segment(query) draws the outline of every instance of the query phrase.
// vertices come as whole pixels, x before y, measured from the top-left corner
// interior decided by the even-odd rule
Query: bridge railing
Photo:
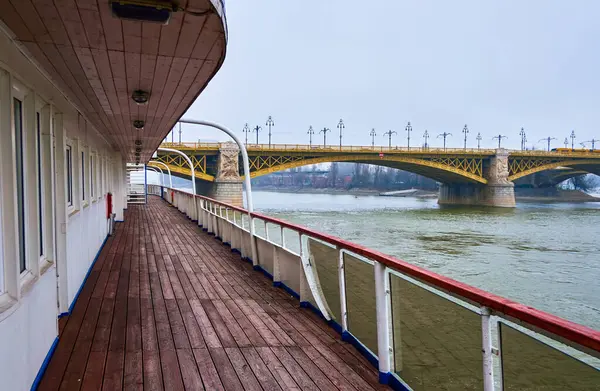
[[[405,147],[395,146],[391,147],[381,146],[333,146],[326,146],[314,144],[274,144],[270,145],[266,144],[247,144],[246,146],[248,151],[287,151],[291,152],[295,151],[302,152],[345,152],[368,153],[378,152],[389,153],[423,153],[436,152],[452,154],[453,153],[463,153],[482,154],[487,155],[496,153],[494,149],[460,148],[452,148],[412,147]],[[200,143],[192,142],[172,143],[162,143],[162,147],[196,150],[217,150],[225,143]]]
[[[163,198],[247,259],[251,257],[250,241],[255,239],[258,257],[252,260],[254,267],[273,279],[274,285],[280,286],[299,299],[301,305],[315,309],[341,333],[343,339],[352,343],[379,369],[381,379],[402,389],[493,390],[538,390],[547,389],[593,390],[600,384],[600,332],[475,288],[384,254],[324,233],[259,213],[248,214],[245,209],[181,191],[164,188],[161,192]],[[250,237],[249,224],[255,224],[255,237]]]

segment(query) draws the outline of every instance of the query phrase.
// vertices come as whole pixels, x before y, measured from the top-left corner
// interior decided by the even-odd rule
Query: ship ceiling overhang
[[[121,19],[112,15],[109,0],[0,0],[0,19],[9,31],[10,37],[20,48],[54,83],[109,142],[131,162],[136,160],[136,140],[141,140],[140,160],[146,162],[176,122],[192,103],[219,69],[225,57],[227,34],[224,4],[222,0],[179,0],[178,5],[183,11],[173,13],[167,25]],[[148,103],[137,105],[131,97],[135,90],[149,91]],[[144,121],[144,129],[138,130],[133,126],[134,121]]]

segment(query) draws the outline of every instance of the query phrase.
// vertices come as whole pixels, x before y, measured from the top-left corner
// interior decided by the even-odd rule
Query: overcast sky
[[[600,22],[600,1],[528,0],[493,1],[391,0],[365,1],[347,0],[230,0],[226,2],[229,34],[227,54],[223,67],[185,116],[216,121],[229,127],[243,137],[242,129],[246,121],[251,126],[261,125],[260,142],[268,142],[265,121],[270,114],[274,118],[273,143],[308,143],[307,130],[311,124],[315,130],[314,143],[322,143],[321,128],[328,127],[333,131],[327,135],[328,144],[340,143],[337,123],[341,117],[345,123],[343,143],[347,145],[370,145],[370,129],[376,129],[376,145],[388,145],[383,133],[391,129],[397,131],[392,144],[406,146],[406,121],[413,124],[412,145],[420,145],[425,128],[435,137],[429,141],[432,146],[441,145],[441,139],[434,139],[441,132],[452,132],[448,146],[462,147],[462,128],[467,123],[470,130],[468,145],[476,146],[475,136],[481,131],[483,146],[494,147],[493,135],[508,135],[502,146],[520,148],[519,128],[524,127],[528,137],[528,146],[545,147],[537,140],[550,136],[558,138],[552,146],[560,146],[574,128],[578,142],[600,137]],[[184,126],[183,139],[187,141],[228,139],[214,132]]]

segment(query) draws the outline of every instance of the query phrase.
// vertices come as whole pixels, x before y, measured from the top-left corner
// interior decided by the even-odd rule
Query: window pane
[[[374,266],[348,254],[344,253],[344,271],[348,320],[348,329],[360,342],[368,348],[375,354],[377,354],[377,335],[375,291]]]
[[[598,390],[600,385],[600,371],[577,360],[572,357],[557,350],[536,339],[529,336],[505,324],[500,323],[504,390],[510,391],[559,390]]]
[[[85,160],[84,153],[82,150],[81,155],[81,180],[82,196],[82,200],[84,200],[84,202],[86,198],[85,191]]]
[[[42,256],[44,252],[43,231],[43,199],[42,201],[43,194],[42,187],[41,154],[42,156],[41,134],[40,113],[38,112],[36,113],[37,147],[37,158],[38,180],[38,199],[39,235],[39,255]]]
[[[67,180],[67,197],[68,205],[73,205],[73,194],[72,171],[72,150],[71,146],[67,146],[66,150]]]
[[[483,389],[482,374],[482,348],[481,319],[479,315],[445,298],[392,274],[391,279],[392,319],[394,338],[394,359],[396,373],[414,390],[442,390],[455,391]]]
[[[341,316],[338,269],[338,250],[309,238],[308,241],[308,247],[311,260],[316,266],[317,278],[328,306],[334,318],[338,323],[342,324]]]
[[[25,232],[24,199],[24,178],[23,155],[23,135],[22,112],[22,102],[15,98],[14,101],[14,126],[16,146],[16,161],[17,197],[17,205],[19,241],[19,262],[20,272],[26,271],[25,244]]]

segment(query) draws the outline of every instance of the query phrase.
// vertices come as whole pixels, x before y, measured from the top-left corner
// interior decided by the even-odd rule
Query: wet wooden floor
[[[341,341],[339,335],[310,310],[299,308],[299,302],[281,289],[272,287],[272,282],[215,238],[204,232],[175,209],[156,197],[149,197],[149,204],[142,206],[129,206],[124,223],[119,223],[113,236],[108,239],[84,286],[71,314],[61,325],[59,343],[40,384],[40,390],[269,390],[358,390],[389,389],[378,384],[378,372],[350,345]]]

